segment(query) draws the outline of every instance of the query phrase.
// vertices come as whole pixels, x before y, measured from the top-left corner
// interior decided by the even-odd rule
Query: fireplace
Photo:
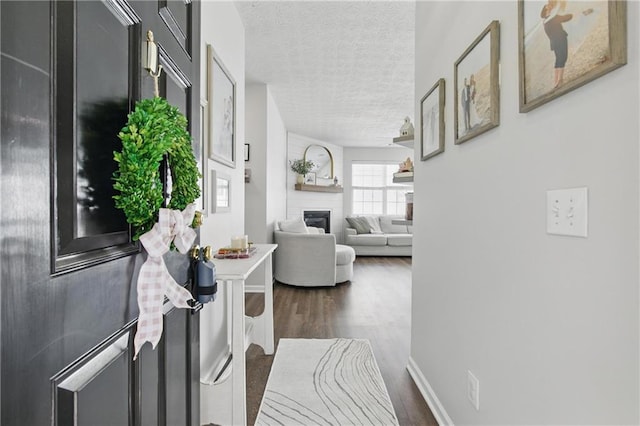
[[[304,211],[303,216],[305,222],[307,226],[310,226],[324,229],[325,233],[330,233],[330,211],[326,210],[321,211]]]

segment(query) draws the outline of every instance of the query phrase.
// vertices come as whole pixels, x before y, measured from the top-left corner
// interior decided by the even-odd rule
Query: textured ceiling
[[[260,82],[268,85],[288,130],[302,135],[345,146],[386,146],[398,135],[405,116],[410,116],[414,122],[414,21],[415,3],[408,1],[255,1],[251,2],[237,1],[236,7],[246,28],[246,82]]]

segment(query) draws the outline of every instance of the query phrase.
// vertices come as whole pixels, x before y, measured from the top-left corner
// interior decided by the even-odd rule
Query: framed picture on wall
[[[207,87],[209,111],[208,133],[209,147],[209,158],[230,167],[235,168],[235,110],[236,106],[235,99],[235,81],[216,54],[212,46],[207,44]]]
[[[612,1],[561,1],[557,0],[541,1],[519,0],[518,5],[519,83],[520,112],[527,112],[575,89],[627,63],[626,27],[627,19],[626,0]]]
[[[500,108],[499,91],[499,50],[500,38],[498,21],[492,21],[463,53],[454,65],[454,122],[455,144],[463,143],[499,125]]]
[[[316,173],[314,172],[308,172],[307,174],[306,172],[304,183],[307,185],[316,185]]]
[[[210,203],[210,213],[217,213],[226,212],[230,211],[231,180],[229,176],[219,173],[215,169],[210,169],[209,173],[211,190]]]
[[[420,104],[421,128],[420,144],[421,150],[421,160],[424,161],[440,153],[444,152],[445,142],[445,123],[444,119],[445,97],[445,80],[441,77],[425,95],[421,100]]]

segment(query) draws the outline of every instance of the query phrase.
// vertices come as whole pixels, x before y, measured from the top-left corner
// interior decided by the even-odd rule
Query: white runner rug
[[[280,339],[279,344],[256,421],[256,425],[386,425],[398,425],[398,421],[368,340],[362,339]]]

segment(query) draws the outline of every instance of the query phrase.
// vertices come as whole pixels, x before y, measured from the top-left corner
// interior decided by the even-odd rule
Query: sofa
[[[356,257],[354,249],[344,245],[336,244],[335,234],[324,234],[324,229],[312,227],[307,227],[302,219],[277,222],[274,232],[274,242],[279,245],[274,254],[274,278],[279,282],[291,285],[308,287],[331,286],[351,280],[353,276],[353,263]]]
[[[391,223],[394,220],[401,220],[405,218],[401,216],[378,215],[376,216],[355,216],[346,218],[347,225],[345,231],[345,244],[353,248],[357,256],[412,256],[412,227],[410,226]]]

